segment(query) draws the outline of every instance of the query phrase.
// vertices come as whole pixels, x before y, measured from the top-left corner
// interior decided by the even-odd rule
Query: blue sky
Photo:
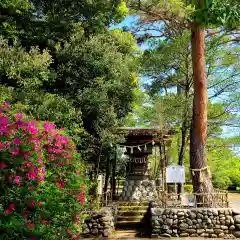
[[[138,19],[138,16],[128,16],[119,24],[111,26],[111,29],[117,28],[128,27],[134,27],[135,24]],[[226,137],[236,136],[240,136],[240,130],[235,128],[227,127],[223,127],[223,136]],[[149,48],[149,45],[146,43],[145,43],[141,45],[141,48],[144,50]],[[142,83],[150,81],[150,79],[145,77],[144,76],[141,80]],[[221,98],[215,98],[213,102],[219,102]],[[213,93],[210,89],[209,94],[210,96],[215,93]],[[153,31],[152,33],[151,31],[150,33],[154,35]]]

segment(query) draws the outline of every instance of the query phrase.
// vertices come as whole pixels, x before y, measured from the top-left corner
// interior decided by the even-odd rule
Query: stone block
[[[180,235],[178,236],[183,237],[189,237],[189,233],[180,233]]]
[[[157,215],[158,216],[162,215],[163,211],[163,209],[159,208],[151,208],[151,215],[156,216]]]
[[[173,223],[173,219],[168,218],[166,221],[167,225],[172,225]]]
[[[212,229],[206,229],[206,232],[209,233],[213,234],[214,232],[214,230]]]
[[[197,234],[199,234],[199,235],[203,233],[205,233],[205,229],[197,229]]]
[[[240,215],[236,215],[235,217],[234,215],[234,220],[235,224],[240,224]]]
[[[240,224],[235,224],[235,227],[240,230]]]
[[[184,216],[184,212],[179,212],[177,213],[178,217],[183,217]]]
[[[152,233],[151,236],[151,238],[155,239],[159,238],[159,235],[156,233]]]
[[[218,234],[223,233],[223,230],[221,229],[216,229],[215,228],[214,233]]]
[[[218,233],[218,238],[224,238],[225,236],[225,234],[224,233],[220,233],[219,235]]]
[[[240,231],[235,231],[234,234],[235,237],[240,238]]]
[[[199,235],[195,233],[193,234],[191,234],[190,237],[198,237]]]
[[[167,238],[171,238],[171,235],[166,233],[162,234],[161,235],[161,236]]]
[[[223,230],[228,230],[228,227],[224,225],[222,225],[221,228]]]
[[[211,209],[211,210],[213,214],[213,216],[218,216],[218,210],[216,209]]]
[[[184,223],[182,223],[179,225],[179,229],[182,230],[186,230],[188,228],[188,224]]]
[[[209,237],[209,234],[207,233],[204,233],[200,234],[200,237]]]
[[[186,223],[190,226],[194,225],[193,224],[192,220],[191,220],[187,218],[186,221]]]
[[[229,226],[229,230],[233,231],[234,229],[235,231],[235,227],[236,226],[233,225]]]
[[[186,229],[185,231],[190,234],[196,233],[198,231],[195,229]]]

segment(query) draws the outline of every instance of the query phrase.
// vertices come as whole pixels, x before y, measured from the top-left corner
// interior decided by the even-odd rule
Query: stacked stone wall
[[[120,200],[125,201],[149,201],[153,200],[157,198],[157,193],[155,180],[126,180],[122,193],[120,197]]]
[[[151,232],[151,236],[158,238],[159,236],[164,237],[198,237],[225,238],[240,238],[240,215],[231,209],[212,209],[214,208],[204,209],[197,208],[195,209],[164,209],[157,207],[151,207],[150,205],[149,212],[150,210]]]
[[[95,236],[99,236],[108,237],[112,232],[115,228],[116,220],[118,212],[118,206],[115,202],[113,204],[103,208],[98,211],[93,213],[87,218],[86,218],[83,226],[83,230],[84,234]]]

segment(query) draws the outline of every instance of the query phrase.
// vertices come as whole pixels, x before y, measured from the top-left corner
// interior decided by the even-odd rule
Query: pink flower
[[[56,125],[50,122],[45,122],[43,126],[44,126],[44,128],[47,132],[51,131],[51,130],[56,128]]]
[[[9,209],[13,211],[15,210],[15,205],[13,203],[9,205]]]
[[[44,176],[40,176],[39,179],[40,182],[44,181],[45,177],[44,179]]]
[[[59,142],[55,142],[54,146],[55,145],[57,147],[61,147],[61,143]]]
[[[30,186],[28,188],[29,191],[33,190],[33,188],[34,187]]]
[[[13,147],[10,151],[13,156],[17,156],[19,153],[19,149],[14,148]]]
[[[5,149],[8,150],[10,146],[10,142],[7,142],[3,145],[5,145]]]
[[[33,222],[28,222],[27,224],[28,226],[31,231],[35,228],[35,224],[31,223]]]
[[[13,144],[18,145],[20,145],[21,141],[21,138],[17,136],[17,137],[14,138],[13,143]]]
[[[79,224],[79,216],[75,216],[75,223],[78,224]]]
[[[13,210],[9,209],[6,209],[5,212],[5,214],[9,215],[12,214]]]
[[[46,170],[44,169],[42,169],[42,174],[46,175],[44,174],[46,174]]]
[[[15,117],[16,117],[16,121],[17,120],[23,119],[23,114],[21,113],[17,113]]]
[[[56,183],[56,184],[59,189],[63,189],[65,185],[64,181],[62,180],[58,180]]]
[[[6,101],[4,102],[2,107],[5,109],[10,109],[10,102]]]
[[[77,198],[82,206],[83,204],[84,206],[85,198],[85,192],[81,191],[78,197]]]
[[[5,147],[5,146],[1,141],[0,143],[0,149],[4,149]]]
[[[33,147],[34,151],[37,151],[41,148],[39,146],[35,145]]]
[[[3,126],[7,126],[9,123],[8,118],[4,116],[0,116],[0,125]]]
[[[4,161],[1,161],[0,164],[0,169],[2,169],[6,168],[6,165]]]
[[[31,200],[29,206],[33,208],[36,206],[34,205],[36,205],[34,200]]]
[[[21,120],[17,120],[17,127],[20,129],[24,129],[22,128],[26,127],[27,124]]]
[[[32,162],[28,161],[27,164],[28,167],[30,167],[34,164]]]
[[[15,180],[14,180],[17,185],[20,185],[21,181],[21,177],[19,176],[15,176]]]
[[[45,225],[48,225],[49,223],[50,222],[46,220],[42,220],[41,223]]]
[[[34,136],[33,141],[35,144],[39,144],[40,142],[41,141],[37,138],[35,137]]]
[[[36,180],[38,173],[38,168],[36,167],[34,167],[34,169],[27,173],[27,176],[29,180]]]
[[[33,135],[36,135],[39,131],[36,127],[34,122],[29,122],[27,128],[28,132]]]
[[[42,163],[42,159],[40,157],[37,161],[38,163]]]

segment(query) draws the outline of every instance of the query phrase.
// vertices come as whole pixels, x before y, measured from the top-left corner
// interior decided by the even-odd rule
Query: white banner
[[[184,183],[185,181],[185,170],[183,166],[175,165],[177,166],[168,166],[166,169],[166,182],[169,183]]]

